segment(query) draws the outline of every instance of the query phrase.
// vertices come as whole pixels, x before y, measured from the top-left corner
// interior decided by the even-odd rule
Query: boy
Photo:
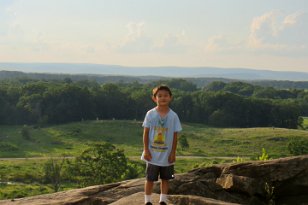
[[[145,188],[145,205],[152,205],[151,201],[151,197],[154,181],[158,181],[158,175],[160,175],[161,183],[160,205],[166,205],[167,201],[168,185],[168,180],[174,178],[174,164],[176,157],[177,135],[182,129],[179,118],[176,113],[169,108],[169,104],[172,99],[172,93],[168,86],[161,85],[153,89],[153,94],[152,98],[157,106],[147,112],[143,124],[144,129],[143,138],[144,149],[141,158],[143,160],[147,163]]]

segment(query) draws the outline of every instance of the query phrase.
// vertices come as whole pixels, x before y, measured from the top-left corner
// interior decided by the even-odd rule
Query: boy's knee
[[[169,180],[165,179],[161,179],[161,183],[164,184],[168,184],[169,182]]]
[[[146,180],[146,183],[150,185],[155,183],[153,182],[155,181],[148,180]]]

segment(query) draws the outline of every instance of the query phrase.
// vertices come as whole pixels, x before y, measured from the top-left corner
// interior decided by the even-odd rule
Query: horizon
[[[0,5],[0,63],[41,63],[113,65],[127,67],[211,67],[229,69],[237,68],[244,69],[299,72],[308,72],[308,15],[308,2],[301,0],[296,1],[290,0],[281,1],[269,0],[254,1],[240,0],[222,0],[214,2],[210,0],[196,0],[189,2],[184,0],[152,1],[133,0],[128,2],[117,0],[94,0],[90,2],[83,0],[47,0],[43,1],[33,0],[1,0]]]
[[[138,69],[151,68],[164,68],[177,69],[175,68],[184,69],[211,69],[232,70],[240,70],[257,71],[261,72],[263,71],[268,72],[266,71],[275,72],[283,72],[302,73],[307,73],[308,75],[308,70],[303,71],[291,70],[277,70],[262,68],[258,68],[238,67],[226,67],[206,66],[175,66],[171,65],[167,66],[161,65],[163,66],[148,66],[144,65],[134,66],[128,66],[117,64],[110,64],[90,63],[85,63],[87,62],[81,63],[80,63],[58,62],[0,62],[0,67],[1,65],[2,64],[11,64],[36,65],[44,64],[53,65],[85,65],[104,66],[108,66],[120,68],[134,68]],[[11,70],[10,68],[8,69],[0,68],[0,71],[18,71],[23,72],[22,69]],[[44,73],[53,73],[52,71],[48,71],[46,72],[41,72]],[[86,73],[79,73],[82,74],[88,74]],[[88,73],[91,74],[97,74],[95,73]],[[27,71],[24,72],[27,73]]]
[[[21,72],[25,74],[33,74],[78,75],[100,76],[104,76],[143,77],[156,77],[179,78],[219,78],[237,80],[276,80],[299,81],[307,81],[308,77],[308,72],[294,71],[284,71],[262,70],[242,68],[231,68],[209,67],[132,67],[128,67],[116,65],[92,64],[48,63],[0,63],[0,73],[4,74],[4,78],[7,74],[4,72]]]

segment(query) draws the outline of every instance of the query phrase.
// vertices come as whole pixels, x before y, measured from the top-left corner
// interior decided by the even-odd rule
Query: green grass
[[[47,159],[14,159],[9,160],[0,160],[0,194],[0,200],[5,199],[10,199],[23,197],[55,192],[50,185],[42,183],[44,176],[43,167]],[[175,173],[177,174],[185,172],[197,167],[201,164],[205,166],[209,166],[218,163],[225,162],[225,160],[218,159],[187,158],[183,159],[177,159],[175,167]],[[78,188],[78,185],[70,183],[64,182],[61,186],[60,191],[76,188]],[[2,182],[7,182],[5,183],[1,183]]]
[[[24,197],[29,196],[39,195],[41,194],[52,193],[52,189],[49,186],[38,184],[0,184],[0,199],[11,199]]]
[[[127,156],[139,156],[143,150],[142,141],[142,131],[141,122],[133,121],[102,121],[89,121],[50,126],[35,129],[30,127],[31,140],[23,139],[21,132],[22,126],[0,126],[0,157],[43,157],[60,156],[64,155],[69,156],[76,156],[91,145],[91,143],[103,142],[105,141],[114,144],[119,148],[124,150]],[[290,156],[287,147],[290,138],[295,137],[303,138],[308,140],[308,131],[291,129],[277,128],[214,128],[199,124],[188,124],[184,123],[182,135],[186,136],[190,146],[185,150],[178,149],[177,155],[212,156],[255,157],[260,154],[262,148],[265,148],[272,158]],[[305,123],[308,123],[308,118],[305,118]]]
[[[31,140],[24,140],[21,134],[22,126],[0,126],[0,147],[6,147],[6,149],[0,149],[0,157],[26,157],[49,156],[57,156],[66,155],[75,156],[79,154],[93,143],[107,141],[105,142],[110,142],[118,146],[119,148],[124,149],[127,155],[134,155],[139,154],[142,149],[142,138],[141,140],[142,132],[141,123],[133,121],[90,121],[88,122],[72,123],[54,126],[50,126],[43,128],[29,128],[30,130]]]
[[[46,185],[41,184],[43,176],[43,164],[46,160],[15,160],[0,160],[0,199],[10,199],[41,194],[46,193],[52,193],[52,188]]]
[[[303,130],[299,130],[279,128],[215,128],[200,126],[188,125],[184,125],[184,129],[183,133],[187,138],[190,145],[190,149],[186,151],[180,152],[180,154],[187,155],[191,154],[205,156],[217,156],[250,157],[252,158],[260,155],[262,148],[266,149],[270,156],[274,158],[288,156],[290,155],[287,147],[289,140],[293,137],[300,137],[308,140],[308,132]]]
[[[101,121],[89,121],[48,126],[41,128],[36,128],[29,126],[30,134],[30,140],[24,139],[21,134],[22,126],[0,126],[0,157],[46,157],[46,159],[4,160],[0,160],[0,200],[1,199],[20,197],[53,192],[52,188],[46,184],[42,184],[43,172],[43,166],[47,159],[58,156],[77,156],[93,143],[102,142],[109,142],[124,150],[126,156],[134,160],[139,160],[143,148],[142,141],[142,131],[141,122],[135,121],[120,121],[105,120]],[[264,147],[271,158],[290,156],[287,146],[291,138],[299,138],[308,140],[308,130],[301,130],[278,128],[215,128],[200,124],[183,123],[183,131],[180,135],[185,135],[189,143],[189,148],[184,150],[178,145],[177,156],[188,156],[184,158],[178,157],[175,168],[176,173],[181,173],[186,172],[198,166],[210,166],[214,164],[234,162],[238,156],[245,159],[255,159],[260,155]],[[75,188],[76,185],[70,184],[64,184],[62,190],[71,188]],[[308,118],[304,117],[304,125],[308,128]],[[205,158],[189,157],[189,156],[202,156]],[[13,184],[1,183],[2,182],[13,182]],[[224,159],[215,157],[230,157]]]

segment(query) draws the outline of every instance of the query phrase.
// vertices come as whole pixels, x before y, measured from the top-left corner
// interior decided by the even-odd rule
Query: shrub
[[[302,138],[292,138],[288,144],[288,149],[290,153],[290,154],[295,155],[299,155],[308,154],[308,140],[306,140]]]
[[[22,137],[26,140],[30,140],[31,138],[30,130],[28,126],[26,125],[24,125],[21,131],[21,133]]]
[[[265,161],[270,159],[268,154],[265,149],[266,148],[262,148],[262,155],[257,158],[260,160]]]

